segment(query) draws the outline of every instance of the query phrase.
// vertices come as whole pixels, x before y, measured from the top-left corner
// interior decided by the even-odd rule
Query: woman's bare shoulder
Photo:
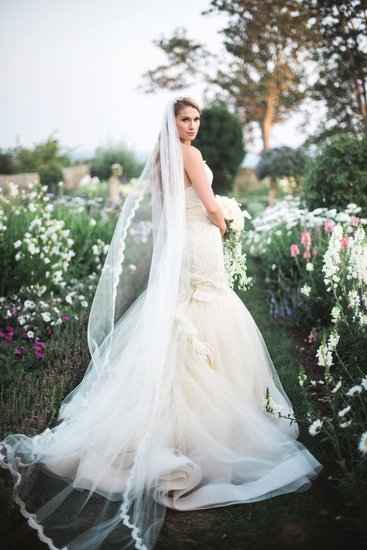
[[[183,156],[185,163],[188,162],[194,162],[199,160],[203,160],[202,157],[200,150],[193,146],[182,146]]]

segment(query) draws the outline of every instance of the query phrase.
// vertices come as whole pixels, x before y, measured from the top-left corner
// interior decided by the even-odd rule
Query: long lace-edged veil
[[[166,410],[165,379],[170,376],[169,365],[185,343],[176,315],[177,301],[185,302],[189,286],[189,276],[186,245],[185,204],[182,151],[175,121],[174,104],[171,100],[166,107],[157,143],[140,176],[135,182],[121,209],[91,307],[88,325],[88,342],[91,359],[82,381],[62,402],[57,426],[31,438],[19,434],[9,436],[2,442],[6,465],[17,479],[15,497],[28,521],[50,548],[89,550],[96,548],[151,548],[163,521],[165,506],[157,501],[164,502],[165,483],[176,475],[176,486],[180,485],[186,467],[178,453],[170,449],[172,426]],[[177,465],[176,473],[165,471],[165,462]]]

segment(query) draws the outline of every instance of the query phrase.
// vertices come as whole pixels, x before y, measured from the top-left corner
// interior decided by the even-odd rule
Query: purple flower
[[[14,334],[15,330],[16,329],[12,326],[8,325],[7,327],[6,325],[6,331],[10,334]]]
[[[21,356],[22,354],[22,352],[20,348],[18,347],[14,349],[14,354],[18,356]]]
[[[35,353],[35,357],[38,359],[40,359],[44,356],[43,355],[42,351],[37,351],[36,349]]]
[[[1,331],[0,332],[0,338],[4,338],[5,337],[5,333]]]
[[[63,315],[62,315],[61,319],[62,321],[66,321],[69,320],[69,316],[65,314]]]

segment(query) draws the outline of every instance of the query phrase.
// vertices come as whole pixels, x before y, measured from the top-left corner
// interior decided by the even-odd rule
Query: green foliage
[[[18,146],[15,151],[15,158],[16,170],[18,173],[39,172],[41,183],[48,186],[51,191],[56,191],[58,182],[63,179],[62,172],[62,168],[71,165],[72,161],[68,153],[62,152],[60,144],[57,139],[48,138],[47,140],[38,144],[32,149],[28,149],[24,147]]]
[[[222,106],[215,106],[201,111],[201,129],[194,143],[200,150],[203,156],[214,173],[213,187],[213,191],[218,194],[227,194],[231,192],[233,186],[234,178],[245,155],[242,126],[238,118]]]
[[[285,177],[292,177],[298,180],[303,172],[308,158],[305,152],[301,149],[296,149],[286,146],[282,146],[267,150],[262,154],[260,162],[256,165],[256,175],[261,180],[267,177],[271,178],[273,181]]]
[[[15,162],[14,155],[11,150],[3,151],[0,147],[0,174],[14,174],[16,171],[16,167]]]
[[[345,2],[338,0],[304,0],[303,4],[309,15],[310,28],[315,30],[319,38],[315,43],[315,53],[314,57],[319,67],[318,77],[311,90],[313,98],[318,101],[322,101],[327,110],[327,117],[318,131],[316,139],[326,137],[341,131],[367,132],[367,98],[366,94],[367,76],[367,44],[366,39],[367,29],[366,6],[365,0],[352,0]]]
[[[183,29],[176,29],[170,37],[154,42],[166,55],[167,63],[161,64],[155,69],[147,71],[144,76],[146,83],[145,91],[149,93],[157,88],[180,90],[204,79],[210,84],[216,101],[219,99],[232,105],[248,132],[252,131],[254,124],[260,126],[265,148],[269,147],[272,124],[285,120],[305,96],[303,64],[313,46],[314,32],[308,27],[308,11],[299,0],[275,0],[261,3],[261,10],[258,3],[251,0],[243,0],[236,2],[229,0],[211,0],[208,10],[202,14],[213,13],[226,18],[226,23],[222,31],[225,63],[218,63],[218,59],[204,46],[189,38]]]
[[[333,138],[313,160],[309,163],[304,182],[306,200],[310,208],[324,207],[342,209],[350,203],[357,203],[366,213],[367,209],[367,137],[361,138],[341,134]]]
[[[91,175],[96,176],[101,180],[107,180],[111,175],[111,168],[112,164],[117,163],[121,164],[123,168],[123,178],[127,180],[139,176],[143,168],[143,164],[138,160],[133,152],[129,150],[122,144],[111,145],[102,146],[96,149],[95,157],[91,163]]]

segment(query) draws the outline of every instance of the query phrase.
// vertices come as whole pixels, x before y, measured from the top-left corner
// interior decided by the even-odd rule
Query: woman
[[[200,122],[200,108],[192,98],[179,98],[167,105],[156,147],[132,191],[125,201],[116,226],[91,308],[88,326],[88,341],[91,359],[83,380],[64,400],[60,408],[58,425],[32,438],[19,434],[8,436],[1,444],[2,466],[8,468],[16,479],[14,496],[30,524],[49,547],[81,550],[123,548],[149,549],[153,547],[163,521],[165,509],[190,510],[257,501],[288,492],[306,490],[322,466],[297,439],[299,431],[296,423],[264,412],[264,399],[267,389],[285,416],[293,414],[292,406],[282,387],[258,329],[247,309],[229,285],[224,266],[222,240],[226,225],[211,188],[213,174],[191,142],[196,137]]]

